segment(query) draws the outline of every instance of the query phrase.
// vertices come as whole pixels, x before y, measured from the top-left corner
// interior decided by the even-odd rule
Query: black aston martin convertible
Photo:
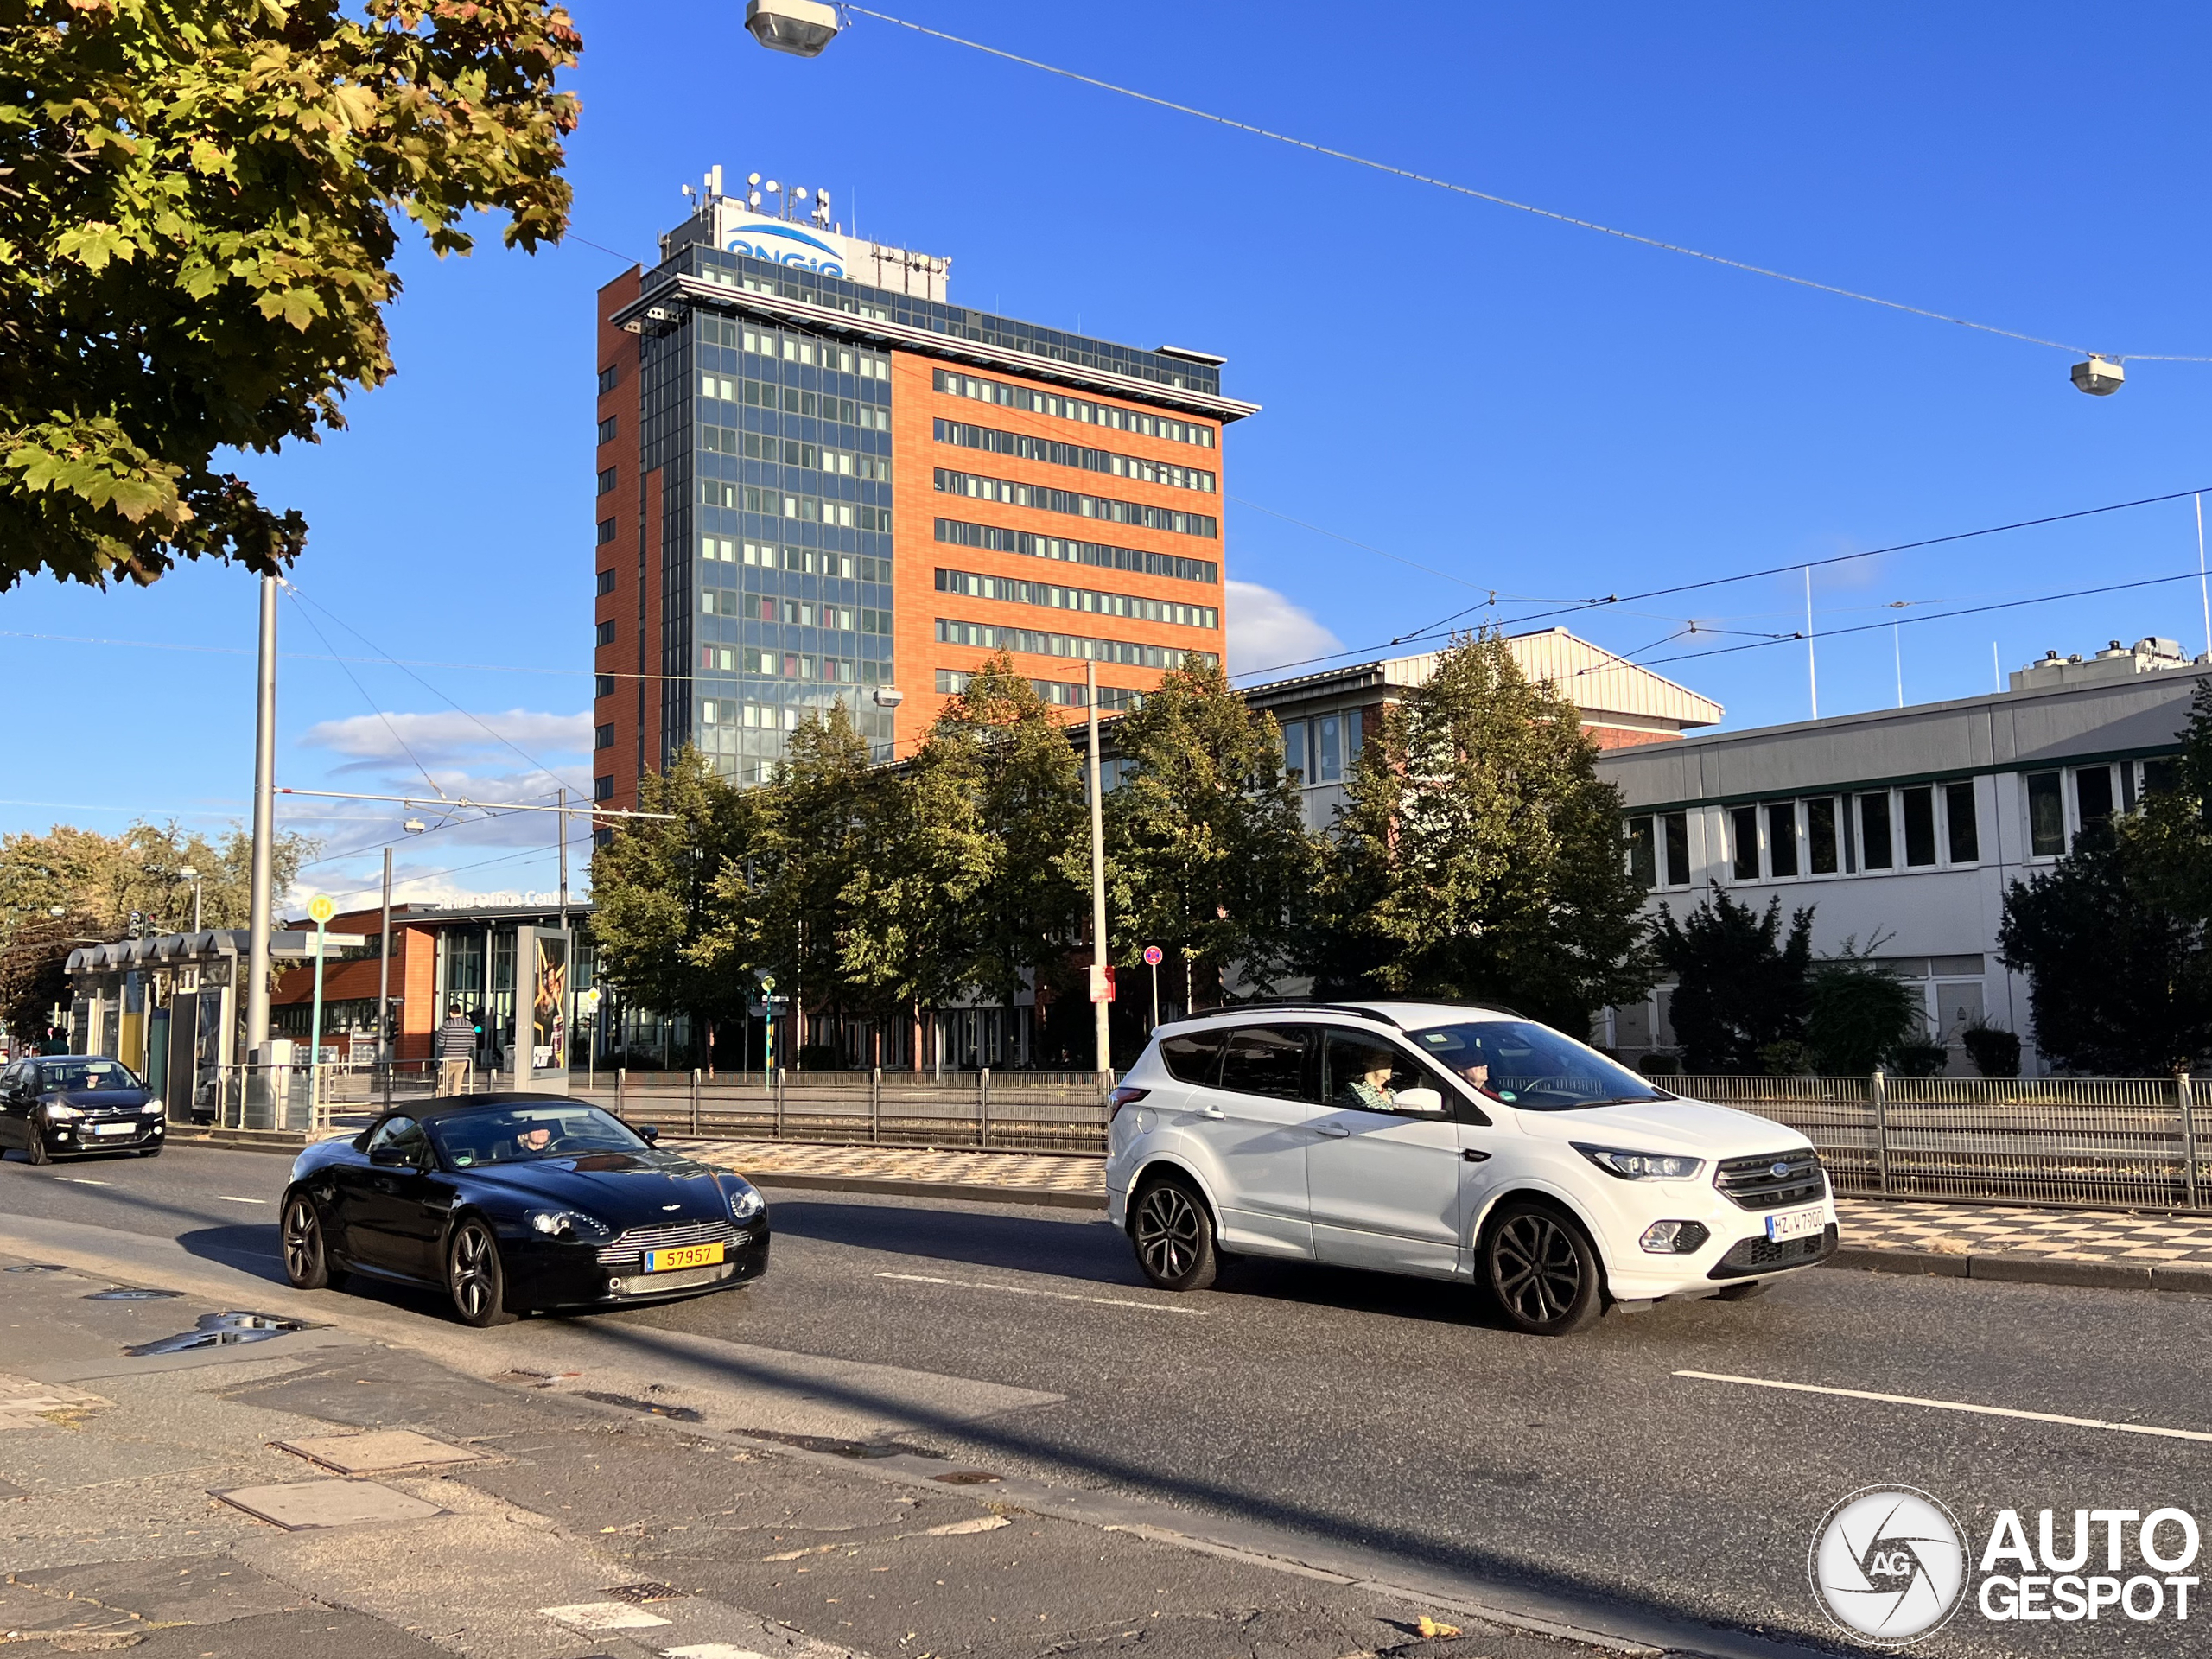
[[[767,1262],[770,1224],[763,1196],[741,1176],[655,1147],[655,1128],[633,1129],[600,1107],[550,1095],[494,1094],[442,1099],[386,1112],[358,1137],[311,1145],[295,1163],[280,1214],[286,1274],[300,1288],[341,1287],[350,1273],[445,1287],[461,1319],[479,1327],[503,1323],[526,1311],[630,1306],[732,1287],[760,1276]]]

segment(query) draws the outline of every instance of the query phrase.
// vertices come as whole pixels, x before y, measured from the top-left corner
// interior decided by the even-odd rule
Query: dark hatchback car
[[[550,1095],[489,1093],[389,1110],[358,1137],[311,1145],[296,1161],[279,1214],[284,1264],[290,1282],[300,1288],[341,1287],[351,1273],[444,1288],[467,1324],[488,1327],[533,1310],[576,1311],[644,1304],[735,1287],[759,1277],[767,1264],[770,1225],[764,1198],[742,1177],[656,1147],[654,1128],[634,1129],[591,1103]]]
[[[163,1104],[130,1069],[112,1059],[87,1056],[47,1056],[21,1059],[0,1069],[0,1156],[8,1149],[22,1151],[32,1164],[42,1164],[54,1157],[129,1151],[142,1156],[156,1156],[164,1143]]]

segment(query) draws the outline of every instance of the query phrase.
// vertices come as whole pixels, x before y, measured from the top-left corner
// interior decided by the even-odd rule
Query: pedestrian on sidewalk
[[[457,1002],[449,1004],[447,1018],[435,1034],[435,1055],[440,1065],[436,1092],[439,1096],[459,1096],[466,1091],[477,1041],[477,1029]]]

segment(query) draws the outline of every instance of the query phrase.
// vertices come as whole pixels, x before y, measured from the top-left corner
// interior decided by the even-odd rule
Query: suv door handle
[[[1322,1135],[1335,1137],[1347,1137],[1351,1132],[1347,1126],[1336,1122],[1325,1122],[1316,1126],[1317,1132]]]
[[[1224,1111],[1219,1106],[1209,1104],[1200,1109],[1198,1115],[1203,1117],[1212,1120],[1223,1120],[1225,1116]]]
[[[1470,1147],[1463,1150],[1462,1154],[1464,1160],[1472,1164],[1488,1160],[1492,1156],[1491,1153]]]

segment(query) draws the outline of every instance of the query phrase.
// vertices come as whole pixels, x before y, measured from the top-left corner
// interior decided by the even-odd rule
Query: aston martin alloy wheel
[[[1129,1230],[1141,1270],[1154,1285],[1177,1292],[1203,1289],[1213,1283],[1218,1266],[1212,1220],[1202,1198],[1182,1180],[1164,1176],[1141,1190],[1132,1212]]]
[[[346,1274],[331,1269],[321,1217],[310,1197],[305,1192],[296,1192],[286,1200],[280,1222],[280,1236],[287,1279],[296,1287],[304,1289],[340,1288],[346,1282]]]
[[[448,1249],[448,1284],[456,1312],[465,1322],[480,1329],[511,1322],[516,1316],[506,1309],[504,1271],[496,1240],[486,1223],[472,1217],[456,1227]]]
[[[1603,1311],[1602,1274],[1595,1251],[1581,1230],[1559,1211],[1538,1203],[1516,1200],[1503,1205],[1486,1232],[1483,1256],[1485,1280],[1507,1322],[1523,1333],[1548,1336],[1570,1334],[1591,1325]]]

